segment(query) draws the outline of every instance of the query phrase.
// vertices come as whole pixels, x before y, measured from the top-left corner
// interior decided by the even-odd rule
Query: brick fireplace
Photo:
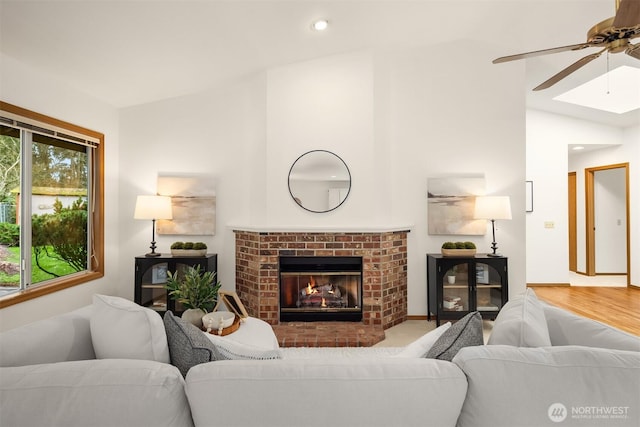
[[[407,316],[407,230],[343,231],[288,231],[247,228],[235,228],[236,256],[236,291],[251,316],[259,318],[272,325],[282,345],[311,346],[371,345],[384,338],[384,330],[405,321]],[[362,322],[281,322],[279,316],[279,260],[280,256],[362,257]],[[354,340],[359,340],[358,335],[362,335],[362,342],[345,342],[345,338],[355,334]],[[334,345],[332,337],[327,338],[327,334],[336,334]],[[317,331],[328,331],[324,335]],[[286,343],[285,335],[291,339]]]

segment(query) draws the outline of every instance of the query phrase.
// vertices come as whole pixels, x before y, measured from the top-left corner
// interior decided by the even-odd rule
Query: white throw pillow
[[[551,342],[543,306],[532,289],[528,288],[525,293],[518,296],[508,302],[501,310],[496,319],[490,336],[488,340],[488,345],[509,345],[519,347],[542,347],[551,346]]]
[[[258,360],[279,359],[283,358],[279,348],[269,349],[239,342],[212,334],[203,332],[213,344],[215,353],[216,360]]]
[[[96,294],[93,298],[93,312],[90,323],[92,341],[97,359],[141,359],[169,363],[170,359],[166,333],[162,319],[158,313],[122,298]]]
[[[447,330],[451,327],[451,322],[447,322],[433,330],[428,332],[413,342],[408,345],[398,353],[391,357],[412,358],[420,358],[425,356],[434,344],[442,335]]]

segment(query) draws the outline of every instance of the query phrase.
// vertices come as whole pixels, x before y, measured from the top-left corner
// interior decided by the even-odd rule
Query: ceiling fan
[[[492,61],[494,64],[572,50],[576,51],[591,47],[603,47],[600,51],[584,57],[574,63],[553,76],[533,89],[535,91],[547,89],[572,73],[598,57],[604,52],[617,53],[624,51],[632,57],[640,60],[640,43],[630,44],[630,40],[640,36],[640,0],[616,0],[616,15],[597,24],[590,29],[587,34],[587,41],[583,43],[541,50],[501,57]]]

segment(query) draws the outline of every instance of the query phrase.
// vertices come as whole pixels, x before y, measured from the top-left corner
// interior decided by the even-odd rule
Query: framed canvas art
[[[433,235],[484,235],[487,229],[486,220],[477,220],[473,219],[475,204],[475,196],[485,194],[485,180],[484,175],[477,175],[470,175],[435,177],[428,179],[428,234]]]
[[[216,201],[215,178],[208,175],[189,174],[177,175],[169,175],[159,174],[157,184],[157,191],[159,195],[170,196],[172,201],[173,220],[157,220],[157,233],[164,235],[215,235],[216,227]]]

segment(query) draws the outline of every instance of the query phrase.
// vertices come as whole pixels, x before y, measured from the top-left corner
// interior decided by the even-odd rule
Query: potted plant
[[[471,256],[475,255],[476,251],[476,247],[474,243],[469,241],[464,242],[444,242],[441,248],[441,252],[443,256]]]
[[[213,309],[216,305],[218,298],[218,292],[221,286],[220,282],[216,280],[216,273],[210,271],[206,272],[202,271],[199,265],[195,266],[188,266],[180,277],[177,271],[173,273],[167,271],[167,282],[165,287],[168,291],[169,296],[175,301],[182,304],[187,310],[182,314],[182,318],[192,323],[198,327],[202,327],[202,316]]]
[[[171,254],[174,256],[202,256],[206,255],[207,251],[207,245],[203,242],[174,242],[171,246]]]

